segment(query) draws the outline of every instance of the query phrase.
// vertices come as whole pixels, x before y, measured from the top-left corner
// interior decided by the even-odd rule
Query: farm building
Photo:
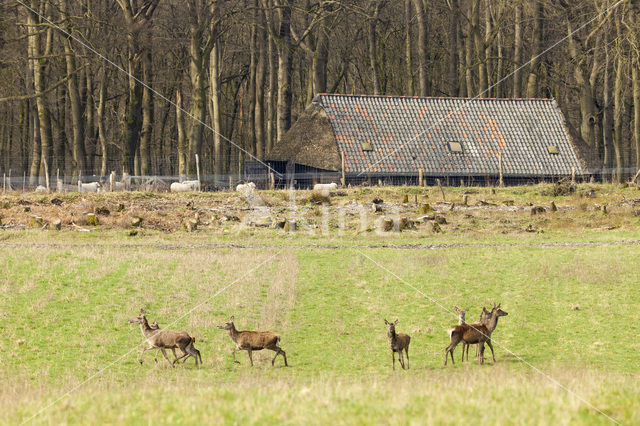
[[[316,97],[281,141],[266,156],[267,163],[285,176],[295,174],[296,181],[302,185],[324,181],[338,181],[343,175],[348,183],[383,180],[392,183],[417,183],[419,175],[429,184],[440,178],[450,183],[493,184],[499,177],[501,168],[505,183],[533,182],[556,179],[570,175],[584,176],[596,173],[595,153],[570,128],[555,101],[550,99],[484,99],[438,98],[323,94]]]

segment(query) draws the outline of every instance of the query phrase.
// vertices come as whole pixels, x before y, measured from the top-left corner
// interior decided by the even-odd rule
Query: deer
[[[194,346],[195,338],[190,336],[185,332],[159,329],[155,329],[150,326],[147,320],[145,310],[141,309],[138,316],[129,320],[130,323],[136,323],[140,325],[141,331],[150,347],[143,348],[138,359],[139,364],[143,364],[142,357],[145,351],[155,349],[159,349],[162,353],[167,361],[174,367],[175,362],[183,358],[186,360],[189,356],[193,356],[195,360],[197,369],[202,361],[200,353]],[[169,358],[165,349],[172,349],[175,357],[175,348],[179,348],[184,354],[180,357],[176,357],[173,362]]]
[[[476,327],[482,324],[487,324],[490,319],[491,313],[485,309],[487,307],[483,307],[480,317],[479,321],[471,324]],[[465,356],[466,351],[466,358],[468,362],[468,353],[470,344],[463,342],[462,355],[461,362],[464,362]],[[478,355],[478,347],[476,344],[476,349],[475,354],[476,358]]]
[[[286,353],[279,345],[281,338],[279,334],[269,331],[239,331],[235,328],[233,315],[228,321],[216,327],[219,329],[228,330],[230,338],[232,339],[236,346],[232,352],[234,363],[241,364],[236,358],[236,352],[240,350],[246,350],[252,367],[253,367],[252,352],[267,349],[277,352],[272,360],[272,367],[278,355],[282,355],[284,359],[284,365],[288,367]]]
[[[409,369],[409,357],[408,352],[410,341],[410,336],[403,333],[396,333],[395,327],[398,322],[398,318],[393,322],[389,322],[384,318],[385,323],[388,327],[388,331],[387,335],[392,353],[392,367],[395,372],[395,353],[398,352],[399,356],[399,362],[401,365],[402,369],[405,369],[405,365],[402,352],[404,349],[407,359],[406,369]]]
[[[501,310],[499,304],[492,308],[490,320],[487,324],[473,325],[466,324],[462,325],[458,325],[450,329],[449,328],[450,343],[445,350],[445,360],[444,365],[447,366],[447,359],[449,354],[451,355],[452,363],[454,363],[453,351],[458,344],[463,341],[468,344],[480,344],[478,361],[481,366],[484,362],[484,343],[487,343],[491,350],[494,362],[495,364],[495,357],[493,348],[490,340],[491,334],[496,327],[497,323],[499,317],[508,315],[508,313]]]

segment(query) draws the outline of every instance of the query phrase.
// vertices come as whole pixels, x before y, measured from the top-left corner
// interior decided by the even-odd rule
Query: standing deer
[[[155,349],[159,349],[162,353],[167,361],[170,362],[172,367],[178,359],[187,358],[192,355],[195,360],[197,369],[202,361],[200,353],[193,345],[196,340],[185,332],[181,332],[169,330],[155,329],[150,326],[146,318],[146,313],[144,309],[141,309],[140,314],[136,317],[129,320],[130,323],[135,323],[140,324],[142,334],[150,346],[143,349],[139,356],[138,361],[142,364],[142,357],[145,351]],[[176,357],[172,363],[166,353],[166,349],[173,349],[178,348],[184,353],[180,358]]]
[[[264,349],[268,349],[277,352],[271,362],[273,367],[276,357],[281,354],[284,359],[285,366],[288,366],[286,354],[278,345],[281,339],[279,334],[269,331],[239,331],[235,328],[234,321],[234,316],[231,316],[230,320],[222,324],[217,326],[217,328],[229,331],[229,335],[236,345],[236,348],[232,351],[234,362],[240,364],[236,359],[236,352],[240,350],[247,350],[251,366],[253,366],[252,356],[252,352]]]
[[[487,324],[473,325],[466,324],[453,327],[449,331],[450,339],[450,343],[445,351],[445,366],[447,362],[448,355],[451,354],[452,363],[454,363],[453,351],[458,344],[463,341],[468,344],[480,344],[479,364],[484,364],[484,343],[487,343],[491,350],[494,362],[495,362],[495,357],[492,345],[490,340],[491,334],[496,327],[499,316],[507,316],[509,314],[501,310],[500,304],[492,308],[490,320]]]
[[[482,324],[487,324],[489,321],[491,316],[491,312],[487,311],[485,306],[483,308],[480,317],[479,321],[471,325],[476,327]],[[464,362],[465,356],[466,351],[466,358],[468,362],[468,353],[470,344],[463,342],[462,353],[462,357],[461,361]],[[477,359],[478,353],[478,345],[475,345],[475,355]]]
[[[407,359],[407,364],[406,369],[409,369],[409,359],[408,350],[410,342],[410,336],[406,334],[402,333],[398,334],[395,330],[395,326],[399,323],[397,318],[393,323],[389,322],[385,319],[385,323],[388,327],[388,331],[387,335],[392,353],[392,362],[393,370],[395,370],[395,353],[398,352],[399,354],[399,361],[403,370],[405,367],[403,356],[403,350],[405,351]]]

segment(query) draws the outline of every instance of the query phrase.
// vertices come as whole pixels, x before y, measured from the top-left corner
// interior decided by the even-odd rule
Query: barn
[[[266,156],[267,163],[281,174],[295,180],[298,185],[305,186],[314,182],[337,181],[343,177],[347,183],[378,182],[416,184],[421,177],[427,185],[440,179],[450,184],[463,183],[473,185],[495,184],[502,175],[505,184],[527,183],[554,180],[573,175],[583,177],[597,173],[597,156],[569,126],[554,99],[476,99],[322,94],[317,96],[284,137]]]

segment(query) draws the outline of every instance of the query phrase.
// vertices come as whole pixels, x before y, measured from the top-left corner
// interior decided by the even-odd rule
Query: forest
[[[0,5],[0,170],[35,185],[58,173],[73,181],[85,176],[105,176],[113,170],[139,176],[194,175],[196,153],[203,173],[217,178],[241,174],[245,163],[262,159],[318,93],[453,97],[555,98],[577,134],[597,152],[606,178],[616,181],[640,169],[640,0],[105,0],[4,0]]]

